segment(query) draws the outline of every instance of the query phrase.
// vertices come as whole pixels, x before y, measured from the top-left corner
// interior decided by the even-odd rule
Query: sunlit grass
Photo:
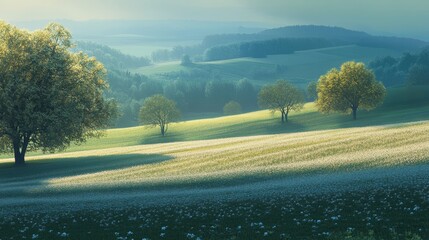
[[[108,130],[105,138],[91,140],[85,145],[74,147],[65,153],[29,157],[26,167],[14,168],[10,159],[0,160],[0,229],[4,237],[24,236],[28,238],[53,239],[73,238],[84,239],[115,238],[153,238],[164,237],[176,239],[211,239],[251,239],[255,237],[263,239],[341,239],[345,236],[359,236],[374,232],[376,236],[405,236],[408,231],[427,238],[427,186],[429,163],[429,107],[416,105],[411,107],[384,108],[371,112],[360,112],[358,121],[351,120],[349,116],[339,114],[323,115],[316,112],[313,104],[308,104],[302,112],[292,114],[288,123],[282,126],[278,115],[272,115],[268,110],[232,116],[181,122],[171,126],[169,135],[164,138],[159,136],[158,130],[141,127]]]
[[[301,174],[328,173],[373,168],[420,164],[429,162],[429,122],[401,124],[372,127],[353,128],[297,133],[230,138],[221,139],[132,146],[54,155],[34,158],[28,161],[28,167],[25,171],[7,168],[0,169],[0,178],[2,182],[0,192],[6,193],[18,185],[27,191],[39,194],[45,192],[84,189],[116,189],[142,186],[153,187],[185,186],[189,187],[210,184],[211,186],[236,184],[244,181],[248,183],[262,179],[273,179]]]
[[[232,179],[248,175],[273,175],[317,171],[331,171],[364,167],[401,165],[425,162],[429,159],[429,122],[415,125],[389,128],[365,128],[280,135],[216,140],[151,146],[144,146],[128,151],[124,149],[124,154],[156,154],[168,156],[171,160],[153,164],[78,176],[54,179],[49,180],[49,184],[62,186],[69,185],[76,186],[106,184],[122,182],[125,184],[129,182],[161,184],[170,181],[178,182],[201,181],[208,178],[216,179],[221,178]]]
[[[313,103],[307,103],[302,111],[298,112],[292,112],[287,123],[282,125],[278,113],[274,114],[267,110],[253,112],[230,116],[182,121],[170,125],[166,136],[162,138],[159,128],[141,126],[128,128],[112,129],[106,131],[104,136],[100,138],[90,139],[85,143],[81,145],[72,145],[66,152],[70,152],[120,147],[133,146],[142,144],[161,143],[168,143],[182,141],[202,140],[246,136],[302,132],[321,130],[379,125],[401,123],[413,121],[429,120],[429,104],[417,105],[383,107],[370,112],[364,111],[358,111],[358,121],[353,121],[349,115],[339,114],[320,114]],[[30,151],[29,156],[40,155],[41,153],[31,153]],[[11,155],[2,155],[3,158],[11,157]],[[0,159],[0,163],[6,161]],[[6,160],[8,163],[12,160]]]
[[[380,109],[370,112],[362,111],[358,112],[358,121],[353,121],[349,115],[339,114],[330,114],[328,115],[319,113],[313,103],[308,103],[301,112],[291,112],[289,120],[286,124],[281,124],[279,113],[274,114],[270,111],[266,110],[230,116],[184,121],[171,124],[165,137],[160,136],[159,128],[148,127],[144,126],[118,129],[112,129],[107,131],[105,136],[99,139],[90,139],[87,143],[80,146],[72,146],[68,151],[76,151],[137,145],[143,144],[212,139],[270,134],[289,133],[342,128],[368,126],[399,123],[411,121],[419,121],[429,119],[429,105],[418,106],[396,107],[385,109]]]

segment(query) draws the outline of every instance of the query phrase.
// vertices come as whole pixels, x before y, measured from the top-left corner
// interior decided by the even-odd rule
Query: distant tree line
[[[176,102],[179,109],[182,113],[199,112],[222,112],[224,105],[232,100],[238,102],[245,111],[253,110],[257,108],[257,90],[253,84],[247,79],[243,79],[236,82],[216,80],[191,80],[183,79],[164,81],[152,79],[140,74],[133,74],[126,71],[108,70],[108,80],[112,90],[107,93],[108,97],[116,98],[119,104],[121,114],[117,121],[117,127],[133,126],[138,123],[139,110],[145,99],[154,95],[160,94]]]
[[[107,68],[112,69],[112,68],[117,69],[135,68],[150,65],[151,63],[150,59],[143,57],[137,57],[125,54],[115,49],[111,48],[107,46],[89,42],[78,41],[73,51],[82,51],[90,56],[94,56],[99,61],[103,63]]]
[[[315,38],[280,38],[278,39],[274,39],[262,41],[245,42],[212,47],[206,50],[204,54],[204,60],[209,61],[221,60],[245,57],[262,58],[268,55],[283,54],[290,54],[296,51],[329,47],[335,46],[330,40]]]
[[[369,66],[374,72],[377,78],[378,79],[383,82],[385,86],[394,86],[407,84],[412,85],[425,85],[429,84],[429,48],[427,48],[416,54],[409,53],[405,53],[401,58],[395,58],[390,56],[378,59],[370,63]]]
[[[152,51],[151,57],[153,62],[163,62],[182,59],[184,55],[191,56],[192,56],[194,62],[195,61],[201,61],[202,59],[202,55],[204,51],[204,48],[200,45],[183,46],[177,45],[179,46],[176,46],[171,49],[160,49],[153,52]]]

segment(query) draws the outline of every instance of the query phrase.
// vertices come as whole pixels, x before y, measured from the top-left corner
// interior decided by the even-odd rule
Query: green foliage
[[[379,59],[373,61],[369,64],[370,68],[374,70],[376,76],[380,80],[387,86],[404,85],[406,82],[410,85],[425,85],[429,84],[429,80],[428,76],[429,72],[429,49],[427,48],[416,54],[407,53],[403,54],[403,56],[399,58],[394,58],[389,56]]]
[[[161,134],[164,137],[167,131],[169,123],[176,121],[180,118],[180,111],[178,110],[174,101],[170,100],[165,97],[161,95],[155,95],[150,97],[145,100],[141,109],[140,110],[140,118],[142,123],[147,125],[160,126]]]
[[[309,99],[311,101],[315,101],[317,98],[317,81],[314,81],[310,82],[307,86],[307,99]]]
[[[192,62],[189,56],[190,55],[183,55],[182,59],[181,60],[181,65],[184,66],[191,66],[192,64]]]
[[[421,64],[413,66],[409,71],[408,83],[412,85],[429,85],[429,61],[427,65],[425,65]]]
[[[258,98],[258,102],[261,107],[270,109],[274,112],[276,111],[280,111],[282,116],[282,123],[288,120],[288,115],[290,111],[300,111],[303,107],[304,101],[304,97],[302,93],[296,88],[285,80],[278,80],[275,84],[264,86],[259,93]]]
[[[236,83],[235,88],[235,92],[236,94],[235,99],[243,108],[247,110],[251,110],[256,108],[257,100],[257,92],[255,88],[251,82],[247,79],[241,79]]]
[[[215,109],[220,112],[225,103],[226,103],[234,98],[235,92],[235,87],[233,83],[224,81],[210,81],[206,84],[205,89],[205,96],[207,100],[207,104],[210,109]]]
[[[358,108],[369,110],[372,109],[381,104],[384,98],[386,91],[382,83],[376,81],[374,74],[369,70],[365,66],[363,63],[347,62],[342,65],[340,70],[334,69],[330,70],[327,74],[321,76],[318,83],[317,88],[318,95],[317,104],[319,111],[326,113],[333,111],[346,112],[351,110],[353,113],[353,119],[356,119],[356,112]]]
[[[57,24],[50,24],[44,29],[35,31],[31,33],[12,26],[4,22],[0,22],[0,136],[9,144],[2,144],[4,152],[13,148],[16,164],[24,164],[26,151],[39,149],[51,152],[68,147],[72,141],[83,142],[89,137],[100,136],[100,128],[107,127],[114,116],[116,107],[115,103],[104,98],[103,93],[109,86],[104,80],[106,72],[102,64],[82,53],[70,53],[71,41],[71,35],[65,28]]]
[[[169,133],[166,138],[161,136],[158,129],[154,128],[139,127],[125,128],[107,130],[106,137],[98,139],[89,139],[85,144],[77,146],[72,146],[66,151],[77,151],[101,149],[116,147],[120,147],[151,143],[155,143],[211,139],[245,136],[275,134],[282,133],[305,132],[317,130],[322,130],[344,128],[352,128],[377,125],[390,124],[394,124],[417,121],[424,121],[428,119],[427,114],[429,110],[429,104],[408,104],[397,101],[392,105],[396,107],[387,106],[378,108],[373,111],[364,111],[360,113],[361,118],[358,122],[352,120],[342,114],[331,114],[327,115],[319,113],[314,103],[305,104],[304,108],[299,112],[292,112],[290,121],[287,126],[280,124],[276,117],[281,118],[280,112],[274,114],[275,118],[271,118],[273,113],[264,110],[225,117],[217,117],[220,115],[196,114],[192,115],[192,119],[200,118],[197,120],[192,120],[182,121],[174,124],[174,131]],[[398,89],[392,93],[389,89],[388,94],[389,98],[394,98],[403,94]],[[42,154],[39,152],[33,154]]]
[[[177,106],[185,114],[196,113],[215,112],[221,113],[224,105],[229,101],[233,100],[241,104],[242,108],[248,110],[256,110],[256,98],[257,94],[254,86],[250,81],[243,79],[236,83],[228,81],[211,81],[195,76],[198,80],[184,78],[191,75],[180,75],[180,78],[175,80],[158,80],[139,74],[133,74],[118,70],[109,70],[108,75],[109,83],[112,90],[105,94],[109,97],[115,98],[119,103],[121,115],[116,122],[116,127],[126,127],[138,125],[138,120],[139,116],[138,111],[142,104],[144,99],[157,94],[161,94],[170,99],[176,102]]]
[[[238,102],[234,101],[231,101],[224,105],[223,111],[225,115],[233,115],[241,113],[242,109],[241,110],[241,106]]]

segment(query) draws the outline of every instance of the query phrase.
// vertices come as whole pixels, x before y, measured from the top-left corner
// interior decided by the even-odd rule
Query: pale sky
[[[75,20],[114,19],[143,19],[147,20],[154,19],[158,20],[167,19],[225,21],[260,22],[272,26],[279,26],[299,24],[309,24],[339,26],[357,30],[422,38],[429,40],[429,1],[425,0],[295,0],[0,0],[0,19],[8,21],[69,19]]]

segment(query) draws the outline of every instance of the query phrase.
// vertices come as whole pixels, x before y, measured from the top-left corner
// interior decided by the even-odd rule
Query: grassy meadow
[[[200,187],[205,185],[212,186],[222,186],[239,183],[241,184],[264,179],[321,173],[349,171],[378,167],[387,167],[427,163],[429,156],[429,122],[424,121],[414,123],[379,126],[316,131],[286,134],[268,135],[158,144],[151,144],[53,155],[45,157],[36,157],[30,160],[26,169],[9,169],[5,167],[1,169],[2,186],[0,191],[10,196],[14,194],[36,196],[46,193],[60,193],[70,191],[82,191],[86,189],[108,189],[141,187],[178,186]],[[16,181],[25,179],[25,184]]]
[[[356,122],[348,115],[337,114],[325,115],[316,112],[315,105],[309,102],[301,112],[291,114],[289,122],[282,126],[278,115],[265,110],[225,117],[185,121],[171,125],[167,137],[160,137],[157,128],[138,127],[108,130],[103,138],[90,140],[84,145],[72,147],[65,153],[29,157],[25,168],[14,168],[10,159],[0,159],[0,211],[0,233],[8,239],[28,238],[53,239],[319,239],[423,239],[429,237],[428,224],[429,204],[428,200],[429,140],[429,107],[424,105],[385,106],[370,112],[360,111]]]
[[[336,6],[322,1],[305,4],[291,1],[164,1],[80,2],[55,5],[53,1],[42,0],[36,4],[4,3],[5,18],[0,23],[0,240],[38,239],[122,240],[429,240],[429,47],[429,41],[404,37],[424,36],[421,23],[409,19],[423,16],[423,3],[407,4],[365,3],[354,1]],[[290,111],[282,124],[285,114],[256,106],[281,106],[283,111],[300,107],[300,111]],[[323,114],[317,110],[341,109],[352,108],[346,113]],[[85,141],[71,144],[63,151],[43,152],[39,149],[62,148],[73,140]],[[37,25],[60,17],[61,24],[53,23],[38,31]],[[364,30],[387,35],[386,37],[369,35]],[[360,4],[369,10],[364,14],[360,14]],[[281,27],[282,21],[299,25]],[[179,121],[163,125],[181,114]],[[342,71],[325,73],[342,66]],[[373,105],[374,109],[368,111],[361,108]],[[308,102],[318,96],[321,102]],[[154,122],[156,126],[137,125]],[[312,84],[320,79],[315,91]],[[228,59],[210,62],[206,59]],[[100,137],[84,139],[92,134]]]
[[[322,114],[318,112],[314,103],[307,103],[302,111],[290,113],[289,120],[286,124],[282,125],[279,112],[274,113],[268,110],[264,110],[236,115],[183,121],[171,124],[165,137],[160,136],[159,127],[140,126],[138,127],[111,129],[106,131],[104,137],[97,139],[89,139],[87,143],[78,146],[73,145],[66,151],[69,152],[116,147],[132,146],[141,144],[164,143],[182,141],[201,140],[247,136],[302,132],[331,129],[369,126],[400,123],[427,120],[429,116],[429,107],[425,104],[402,104],[407,99],[401,99],[402,105],[397,102],[397,93],[404,94],[402,90],[397,92],[393,91],[387,97],[385,105],[378,109],[371,111],[367,111],[363,110],[358,112],[358,121],[353,121],[350,115],[337,113],[327,114]],[[416,94],[410,97],[411,101],[417,99],[426,99],[425,95],[418,95],[416,90]]]

